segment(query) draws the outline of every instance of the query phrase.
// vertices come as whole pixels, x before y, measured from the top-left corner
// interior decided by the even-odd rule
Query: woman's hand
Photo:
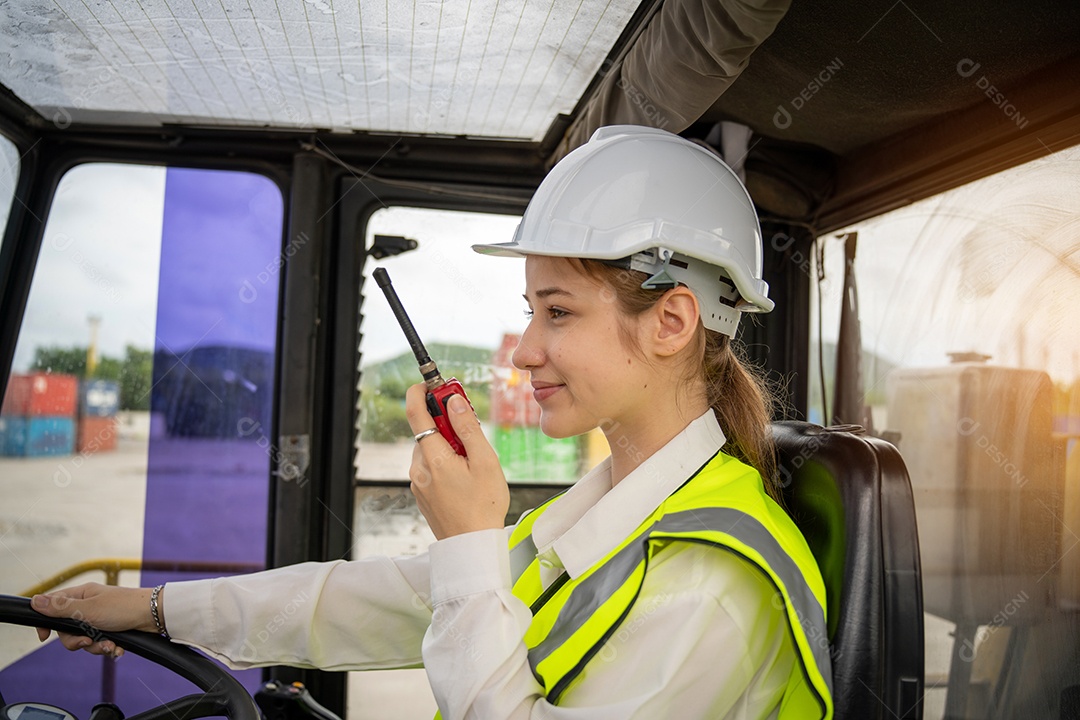
[[[478,419],[464,398],[454,395],[448,402],[448,415],[452,426],[464,445],[468,458],[459,456],[440,434],[434,433],[420,440],[414,450],[410,471],[411,489],[421,511],[438,540],[481,529],[503,529],[509,506],[509,489],[495,452],[482,433]],[[423,383],[409,387],[406,398],[406,414],[414,435],[433,428],[435,424],[426,407],[426,389]]]
[[[151,588],[132,588],[100,585],[96,583],[88,583],[59,591],[33,597],[31,607],[44,616],[72,619],[86,625],[89,634],[91,627],[107,631],[137,630],[157,632],[150,610]],[[58,633],[61,643],[69,650],[85,649],[92,654],[121,656],[125,652],[111,641],[97,637]],[[50,630],[37,627],[38,638],[43,642],[49,638]],[[162,612],[164,591],[159,596],[159,612]]]

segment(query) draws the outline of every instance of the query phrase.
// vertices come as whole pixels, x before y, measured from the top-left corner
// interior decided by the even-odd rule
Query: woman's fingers
[[[496,454],[484,436],[479,421],[466,399],[455,395],[448,399],[447,409],[452,427],[465,446],[468,457],[459,456],[445,439],[434,434],[419,441],[414,449],[410,471],[411,489],[418,505],[437,539],[473,531],[503,527],[509,500],[509,491]],[[425,401],[426,389],[421,383],[408,389],[406,401],[406,413],[413,432],[419,433],[434,426],[434,422],[427,410]]]
[[[82,598],[87,589],[85,585],[51,593],[35,595],[31,600],[31,607],[39,613],[49,617],[71,619],[90,625],[83,610],[80,606],[83,602]],[[48,638],[50,631],[38,628],[38,638],[43,641]],[[63,633],[58,633],[61,639],[79,637]],[[66,648],[72,649],[70,642],[64,642]]]
[[[81,600],[86,586],[79,586],[67,590],[44,594],[35,595],[31,601],[32,608],[41,614],[50,617],[71,619],[81,622],[85,621],[84,615],[77,605]],[[93,638],[68,633],[58,632],[57,634],[62,645],[69,650],[77,650],[91,647],[94,643]],[[42,640],[47,639],[50,634],[48,630],[44,630],[44,639],[42,635],[43,629],[38,628],[38,637]]]
[[[77,608],[72,607],[77,595],[82,595],[76,590],[82,590],[82,585],[78,588],[72,588],[69,592],[59,591],[49,594],[43,594],[35,595],[31,601],[32,608],[41,614],[50,617],[79,619],[80,614]],[[82,645],[82,640],[86,640],[85,646],[89,646],[93,642],[88,638],[57,632],[62,644],[70,650],[79,649]],[[46,641],[52,632],[45,628],[35,628],[40,642]]]
[[[436,427],[435,423],[427,409],[426,402],[427,389],[422,382],[408,387],[406,394],[406,418],[414,434]]]
[[[125,654],[125,650],[114,642],[110,640],[100,640],[95,642],[92,638],[64,633],[57,633],[60,643],[70,651],[85,650],[91,654],[101,656],[110,655],[117,660]],[[39,639],[45,642],[51,634],[49,630],[38,628]]]
[[[124,651],[112,641],[103,638],[96,640],[90,637],[58,632],[58,638],[62,645],[70,651],[84,650],[94,655],[110,655],[116,658],[123,657]]]
[[[86,635],[67,633],[58,633],[61,643],[69,650],[85,650],[96,655],[122,656],[124,651],[113,642],[97,634],[98,630],[115,631],[133,629],[148,631],[153,629],[149,611],[149,588],[127,588],[104,586],[97,583],[88,583],[52,593],[36,595],[31,599],[31,607],[41,614],[49,617],[72,619],[86,628]],[[37,627],[38,640],[46,641],[51,631]]]
[[[464,445],[470,461],[474,462],[482,457],[494,454],[493,449],[483,434],[479,419],[466,399],[455,394],[447,401],[448,415],[453,429]]]

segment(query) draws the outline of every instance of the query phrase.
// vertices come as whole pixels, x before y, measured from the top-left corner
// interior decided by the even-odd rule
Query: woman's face
[[[529,324],[513,357],[515,367],[530,372],[535,397],[542,409],[541,428],[549,437],[568,437],[584,433],[597,426],[610,427],[613,422],[626,425],[649,415],[646,389],[649,382],[649,368],[640,353],[628,346],[620,327],[627,328],[632,336],[639,330],[639,322],[621,315],[609,286],[582,274],[572,262],[564,258],[528,256],[526,260],[526,300],[532,313]]]

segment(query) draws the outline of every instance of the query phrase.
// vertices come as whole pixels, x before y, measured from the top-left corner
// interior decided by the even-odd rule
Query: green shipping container
[[[580,442],[578,438],[553,439],[548,437],[537,427],[495,427],[493,443],[508,481],[512,483],[546,483],[571,484],[579,478],[580,453]]]

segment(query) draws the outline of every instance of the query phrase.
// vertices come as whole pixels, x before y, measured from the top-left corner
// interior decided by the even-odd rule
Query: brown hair
[[[695,338],[696,348],[693,366],[688,369],[687,378],[700,374],[704,381],[707,399],[727,440],[724,451],[758,470],[768,494],[779,502],[774,449],[769,426],[775,401],[774,394],[761,372],[744,359],[741,347],[727,336],[699,325]],[[648,277],[641,272],[617,268],[596,260],[573,259],[574,264],[587,276],[604,283],[610,287],[621,311],[632,318],[651,308],[663,295],[663,291],[642,288],[641,283]]]

